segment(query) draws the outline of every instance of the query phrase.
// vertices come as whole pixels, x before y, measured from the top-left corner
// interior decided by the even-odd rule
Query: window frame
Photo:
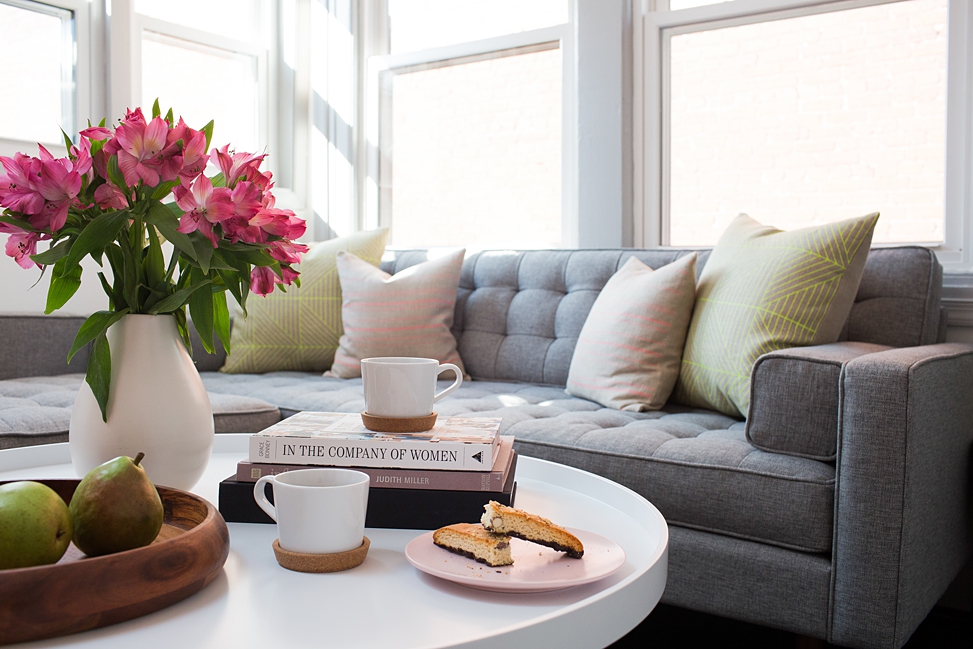
[[[73,105],[70,110],[73,123],[70,128],[65,129],[70,135],[80,129],[89,117],[92,106],[92,43],[89,11],[92,3],[85,0],[37,0],[33,1],[11,0],[4,0],[3,4],[31,11],[37,11],[37,5],[45,5],[54,9],[71,12],[73,24]],[[11,157],[18,152],[32,151],[36,150],[37,141],[0,137],[0,155]],[[56,156],[66,155],[67,151],[62,138],[51,142],[40,142]],[[66,93],[62,88],[62,96]]]
[[[668,40],[673,34],[837,11],[896,2],[906,0],[734,0],[717,4],[670,11],[667,0],[642,0],[640,29],[637,24],[634,35],[634,90],[635,173],[634,221],[636,245],[651,246],[667,245],[669,229],[668,194],[669,190],[668,73]],[[944,240],[942,244],[926,246],[935,251],[946,272],[973,272],[973,107],[973,12],[966,0],[948,0],[945,193],[944,202]]]
[[[442,67],[556,48],[561,50],[562,63],[561,192],[561,247],[566,248],[579,246],[579,200],[577,188],[578,168],[577,70],[575,57],[576,7],[572,1],[568,23],[456,44],[388,55],[387,5],[384,0],[371,0],[369,14],[372,40],[366,51],[363,80],[363,125],[359,142],[359,151],[366,151],[368,156],[359,163],[358,188],[360,216],[359,227],[365,229],[391,226],[391,168],[390,142],[382,135],[388,131],[390,115],[385,109],[390,103],[391,82],[394,75],[432,67]]]
[[[385,109],[391,105],[391,87],[394,76],[420,70],[468,63],[553,49],[561,49],[561,248],[578,246],[577,196],[572,179],[577,178],[576,160],[577,121],[574,117],[575,96],[571,89],[575,87],[574,55],[571,23],[440,47],[399,54],[370,57],[368,61],[368,143],[378,154],[378,170],[377,189],[366,194],[363,221],[365,228],[391,226],[391,167],[390,143],[384,134],[389,132],[391,114]]]

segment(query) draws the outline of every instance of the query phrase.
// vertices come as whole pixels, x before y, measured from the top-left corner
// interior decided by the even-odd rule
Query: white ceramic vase
[[[108,330],[112,372],[107,424],[102,420],[101,411],[87,382],[83,382],[72,412],[69,433],[69,443],[72,462],[79,477],[101,464],[122,454],[134,458],[139,451],[146,454],[141,464],[154,484],[188,490],[196,484],[206,469],[214,441],[214,422],[209,397],[179,333],[174,317],[170,315],[137,315],[125,316]]]

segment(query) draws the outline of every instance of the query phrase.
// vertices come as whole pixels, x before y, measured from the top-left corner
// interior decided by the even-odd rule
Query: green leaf
[[[122,264],[120,278],[116,278],[116,286],[120,286],[120,291],[125,302],[135,313],[139,313],[138,292],[139,285],[138,278],[137,261],[135,260],[133,252],[127,241],[122,240],[119,244],[119,248],[122,254]]]
[[[156,186],[152,191],[151,198],[158,201],[168,196],[174,187],[180,184],[180,180],[172,180],[174,181],[163,182]]]
[[[66,239],[45,251],[31,256],[32,260],[41,265],[47,265],[55,263],[66,256],[70,249],[72,242],[70,239]]]
[[[81,326],[76,336],[68,355],[67,360],[69,364],[74,355],[90,342],[103,333],[107,332],[108,328],[131,310],[126,308],[118,312],[104,311],[99,311],[89,316]]]
[[[173,244],[178,250],[194,260],[196,259],[196,252],[192,241],[188,235],[177,231],[179,224],[179,219],[168,206],[157,201],[152,201],[144,218],[146,223],[154,226],[165,239]]]
[[[61,132],[64,140],[66,149],[70,152],[73,145],[73,143],[71,139],[65,131],[61,128]]]
[[[217,273],[238,304],[242,301],[242,293],[240,289],[240,282],[238,272],[217,269]]]
[[[131,216],[126,210],[104,213],[92,220],[82,231],[75,241],[65,261],[66,267],[72,267],[78,264],[86,255],[91,254],[99,258],[105,247],[114,240],[122,226]]]
[[[213,296],[214,307],[213,311],[214,321],[214,329],[217,336],[221,342],[227,354],[230,354],[230,329],[231,325],[229,311],[227,304],[225,290],[218,293],[214,293]]]
[[[49,314],[63,306],[77,291],[81,284],[82,267],[76,264],[72,267],[67,267],[66,259],[62,259],[54,265],[44,314]]]
[[[247,248],[249,249],[237,250],[234,251],[234,256],[237,260],[242,261],[255,266],[277,266],[279,269],[279,262],[271,257],[266,251],[256,248]]]
[[[92,351],[89,357],[86,375],[86,380],[93,393],[102,413],[103,421],[107,422],[107,408],[110,390],[111,378],[111,360],[110,349],[105,332],[103,330],[94,340]]]
[[[0,222],[15,226],[27,232],[36,232],[36,230],[29,222],[21,220],[8,214],[0,215]]]
[[[165,281],[165,260],[159,239],[153,226],[149,225],[147,228],[149,244],[145,258],[143,260],[143,268],[145,272],[146,282],[149,289],[158,289],[160,285]]]
[[[192,355],[192,342],[189,330],[185,309],[181,308],[172,313],[177,321],[177,327],[182,337],[184,343],[191,357]]]
[[[213,341],[214,329],[214,305],[213,294],[211,290],[199,290],[193,292],[189,299],[189,310],[192,321],[199,335],[204,348],[208,354],[215,354],[215,349]],[[194,269],[192,280],[194,281],[201,278],[200,272]]]
[[[190,285],[176,291],[150,308],[147,313],[154,314],[171,313],[184,306],[194,292],[195,293],[199,288],[212,284],[211,280],[207,279],[197,284]],[[210,291],[205,292],[210,293]]]
[[[206,136],[206,145],[205,150],[208,151],[211,143],[214,126],[214,121],[212,120],[204,126],[201,130]]]
[[[158,98],[156,98],[153,104],[152,109],[152,118],[161,117],[161,111]]]
[[[122,174],[118,164],[117,154],[108,157],[107,166],[107,171],[109,179],[113,184],[127,194],[128,192],[128,187],[123,174]]]
[[[210,179],[212,184],[214,188],[221,187],[226,187],[226,179],[223,173],[219,172],[214,176]]]
[[[172,108],[170,107],[167,112],[165,119],[171,127],[174,123],[174,117]]]
[[[210,263],[213,256],[214,250],[212,242],[200,233],[196,232],[191,235],[191,237],[196,254],[195,258],[199,265],[204,275],[209,275]]]
[[[100,281],[103,289],[109,298],[113,309],[118,309],[120,306],[120,301],[113,288],[108,282],[103,272],[99,272],[98,275]]]

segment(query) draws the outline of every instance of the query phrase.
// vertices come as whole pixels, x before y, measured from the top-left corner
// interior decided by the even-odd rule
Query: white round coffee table
[[[602,581],[548,593],[495,593],[472,589],[421,573],[407,562],[402,550],[421,530],[366,529],[371,545],[366,561],[357,568],[343,573],[309,574],[290,572],[277,565],[271,545],[276,537],[275,525],[229,523],[230,553],[221,576],[200,592],[164,610],[116,625],[26,645],[32,647],[95,647],[105,649],[269,647],[388,648],[466,647],[507,649],[518,647],[594,648],[607,646],[638,625],[657,604],[666,585],[668,529],[659,511],[641,496],[609,480],[576,469],[522,456],[518,465],[516,506],[541,514],[565,526],[593,531],[618,543],[627,554],[624,567]],[[75,477],[66,443],[0,451],[0,480]],[[218,435],[210,468],[193,492],[217,504],[219,481],[235,473],[236,462],[246,457],[248,435]]]

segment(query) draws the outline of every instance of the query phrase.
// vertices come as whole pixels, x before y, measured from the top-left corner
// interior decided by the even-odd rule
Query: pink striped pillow
[[[654,271],[633,256],[608,281],[593,305],[582,328],[571,362],[566,389],[569,394],[591,400],[611,408],[639,411],[661,409],[667,401],[679,375],[683,348],[695,301],[695,253],[685,256]]]
[[[360,361],[365,358],[387,356],[424,357],[455,364],[465,371],[451,328],[465,250],[460,250],[406,269],[392,276],[347,252],[337,252],[336,263],[342,291],[342,316],[344,332],[340,339],[330,373],[341,378],[361,377]]]

